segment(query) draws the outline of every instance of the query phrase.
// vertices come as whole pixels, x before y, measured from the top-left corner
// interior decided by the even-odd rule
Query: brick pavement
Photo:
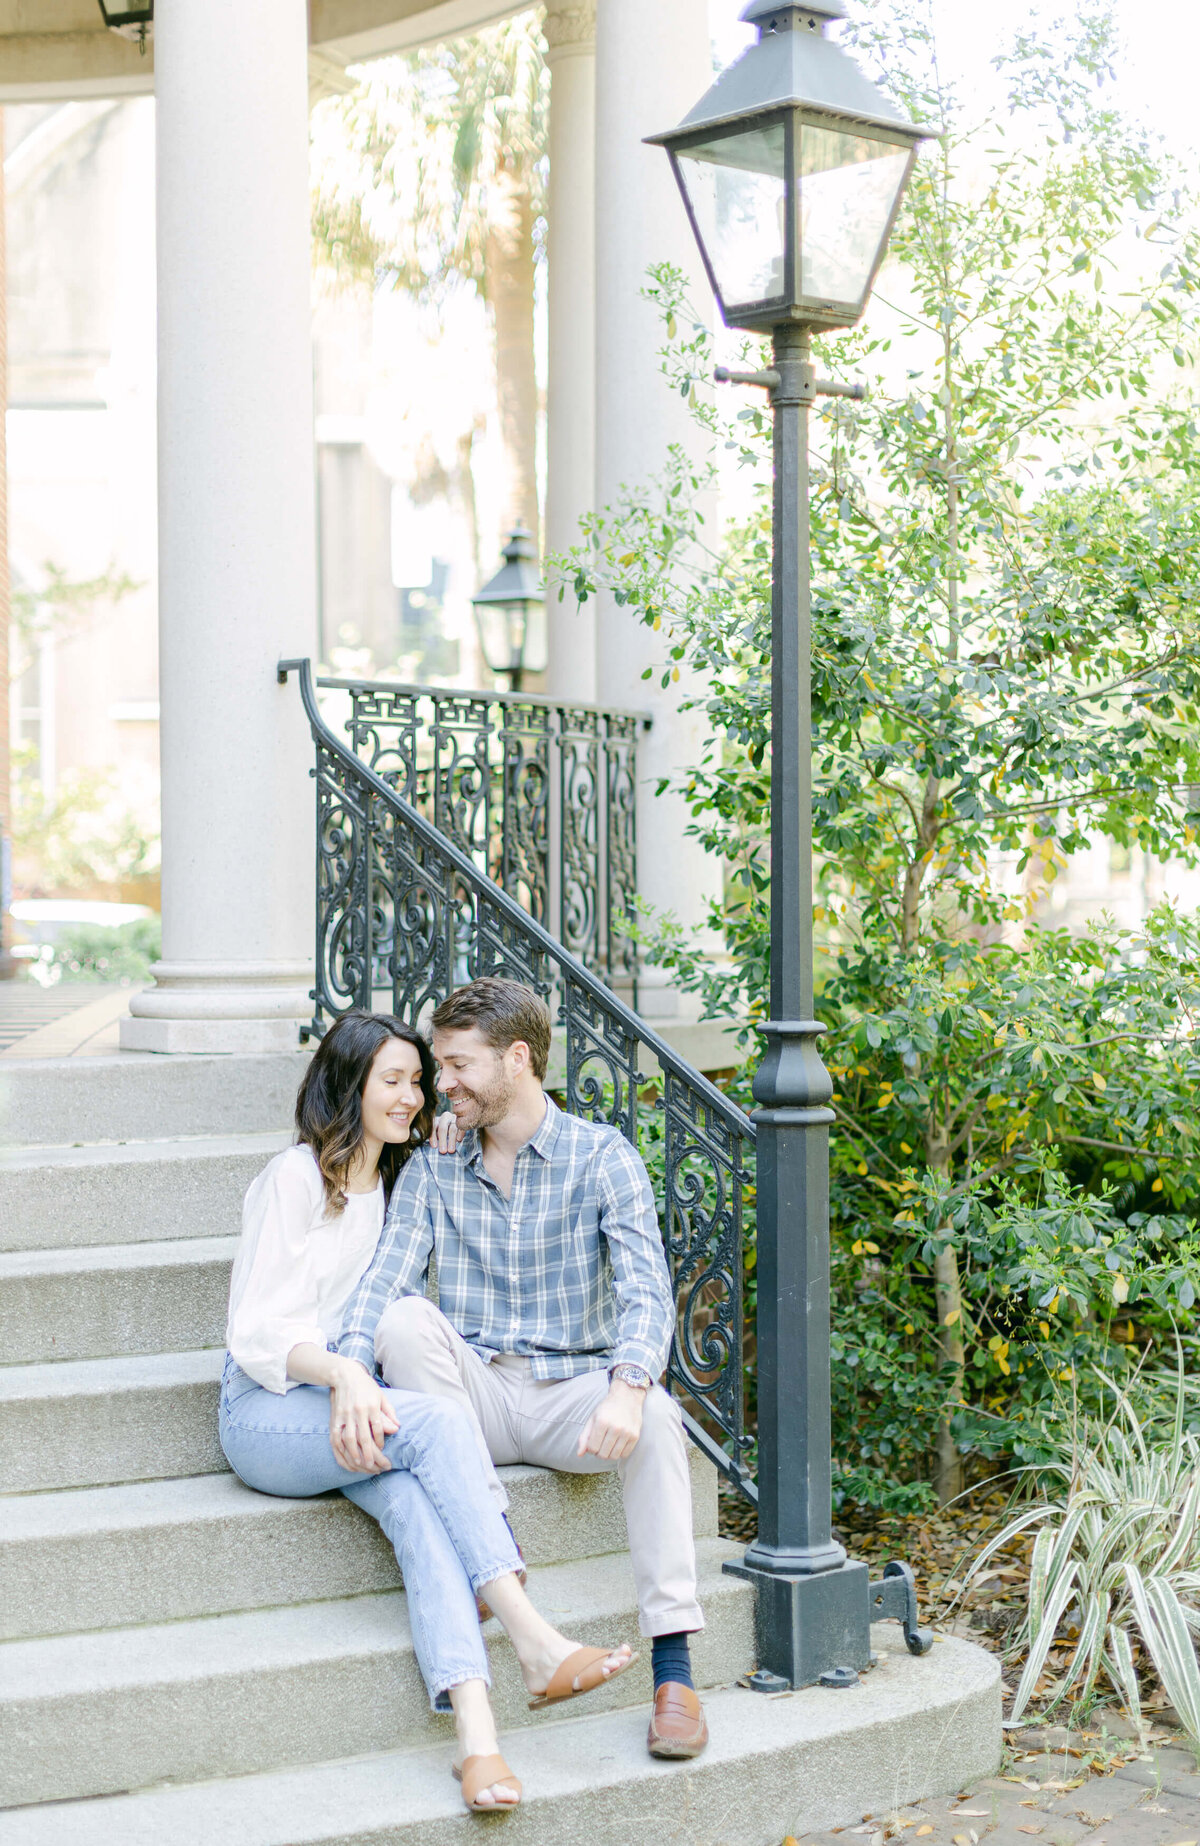
[[[849,1827],[804,1834],[788,1846],[888,1846],[893,1842],[920,1842],[920,1846],[1052,1846],[1200,1846],[1200,1777],[1192,1751],[1181,1745],[1179,1732],[1155,1732],[1147,1756],[1138,1756],[1122,1719],[1105,1717],[1084,1733],[1045,1728],[1018,1733],[1010,1741],[1002,1773],[961,1791],[959,1795],[901,1809],[897,1814],[869,1816]]]

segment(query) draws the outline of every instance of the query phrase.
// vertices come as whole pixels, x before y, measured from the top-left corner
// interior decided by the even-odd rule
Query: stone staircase
[[[427,1710],[394,1557],[373,1523],[341,1497],[292,1502],[251,1493],[227,1471],[215,1433],[226,1289],[245,1185],[286,1142],[302,1055],[164,1058],[128,1054],[0,1063],[0,1232],[0,1846],[442,1846],[481,1825],[504,1827],[514,1846],[587,1839],[589,1846],[774,1846],[789,1831],[836,1822],[995,1768],[996,1671],[979,1651],[949,1640],[925,1661],[909,1660],[892,1630],[886,1663],[852,1696],[818,1690],[767,1700],[735,1684],[753,1664],[753,1591],[720,1568],[737,1549],[717,1538],[715,1472],[693,1455],[696,1528],[707,1629],[693,1650],[714,1736],[709,1753],[693,1765],[653,1764],[643,1746],[650,1687],[648,1660],[567,1714],[530,1714],[509,1646],[495,1622],[487,1628],[504,1746],[527,1791],[519,1812],[483,1821],[466,1814],[450,1776],[452,1728]],[[634,1597],[615,1476],[567,1477],[517,1467],[505,1472],[538,1606],[583,1642],[637,1640]]]

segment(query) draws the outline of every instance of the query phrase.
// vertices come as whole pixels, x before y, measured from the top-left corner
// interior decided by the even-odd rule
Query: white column
[[[579,519],[595,505],[595,0],[549,0],[543,27],[551,76],[549,145],[548,252],[548,459],[544,549],[547,555],[580,543]],[[551,697],[591,703],[596,699],[595,603],[577,605],[569,593],[560,604],[553,591],[547,603],[549,654],[547,687]]]
[[[295,686],[275,684],[276,659],[315,651],[315,582],[309,272],[307,6],[301,0],[171,0],[156,17],[159,553],[164,949],[154,988],[135,998],[121,1034],[123,1047],[164,1052],[265,1052],[297,1045],[299,1021],[308,1013],[313,930],[313,807],[310,745]]]
[[[696,0],[600,0],[597,21],[596,112],[596,274],[597,278],[596,413],[596,494],[598,506],[615,505],[624,486],[636,491],[664,468],[673,441],[691,448],[699,441],[686,406],[661,375],[658,353],[666,335],[654,307],[641,297],[650,265],[669,260],[692,279],[691,298],[699,314],[710,315],[711,297],[666,155],[642,144],[642,136],[673,126],[708,88],[712,77],[707,8]],[[698,761],[706,728],[703,715],[678,710],[683,681],[664,693],[659,686],[665,655],[663,639],[605,597],[597,610],[597,699],[604,705],[650,709],[654,727],[639,747],[638,862],[640,892],[656,909],[672,912],[687,927],[702,924],[708,895],[719,888],[719,866],[684,835],[690,817],[680,796],[653,793],[660,776],[677,777]],[[641,1010],[648,1016],[668,1017],[691,1008],[651,969],[640,983]],[[708,532],[712,532],[714,505],[704,505]]]

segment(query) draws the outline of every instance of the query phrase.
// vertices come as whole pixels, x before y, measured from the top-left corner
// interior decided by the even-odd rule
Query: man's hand
[[[392,1466],[381,1447],[387,1435],[395,1432],[399,1425],[385,1392],[358,1362],[341,1359],[331,1383],[330,1420],[330,1440],[336,1459],[347,1470],[368,1475],[389,1471]]]
[[[453,1112],[447,1111],[435,1118],[433,1133],[434,1143],[438,1154],[451,1154],[455,1152],[461,1139]]]
[[[641,1433],[646,1392],[619,1380],[613,1380],[607,1395],[591,1418],[579,1441],[577,1452],[579,1458],[591,1453],[602,1459],[624,1460],[633,1452]]]

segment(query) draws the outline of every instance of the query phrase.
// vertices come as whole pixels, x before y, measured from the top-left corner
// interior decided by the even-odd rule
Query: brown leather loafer
[[[699,1698],[694,1689],[675,1682],[667,1682],[657,1691],[648,1732],[648,1749],[652,1756],[669,1759],[684,1759],[696,1757],[703,1751],[708,1741],[708,1730]]]

